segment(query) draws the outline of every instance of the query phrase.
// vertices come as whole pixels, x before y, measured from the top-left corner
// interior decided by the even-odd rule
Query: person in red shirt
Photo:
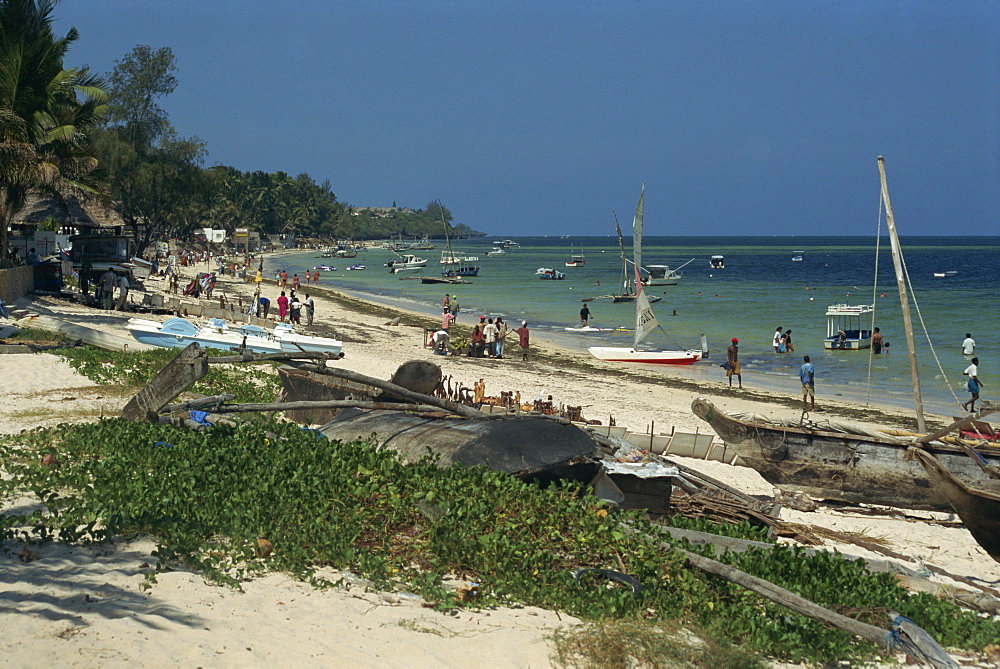
[[[529,345],[529,332],[526,321],[522,321],[521,327],[514,330],[518,335],[519,342],[522,352],[522,361],[528,361]]]

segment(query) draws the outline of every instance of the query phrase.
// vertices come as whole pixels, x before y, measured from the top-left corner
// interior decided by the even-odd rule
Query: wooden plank
[[[193,383],[206,375],[208,368],[208,354],[196,344],[193,343],[181,351],[179,355],[161,369],[159,373],[127,403],[122,412],[122,418],[136,422],[158,422],[159,411]]]

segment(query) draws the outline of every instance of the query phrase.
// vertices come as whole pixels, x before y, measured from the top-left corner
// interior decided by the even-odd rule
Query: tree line
[[[53,32],[53,10],[57,0],[0,0],[0,258],[7,258],[8,228],[33,193],[42,193],[65,205],[67,197],[98,198],[118,211],[142,251],[150,242],[170,237],[184,237],[201,228],[246,228],[267,235],[294,234],[298,236],[349,239],[428,236],[444,237],[443,220],[454,237],[481,235],[463,224],[451,226],[452,213],[437,201],[415,210],[356,208],[339,201],[329,180],[319,181],[304,173],[293,176],[284,172],[243,171],[224,165],[206,166],[207,145],[200,137],[180,137],[159,102],[178,86],[176,60],[171,49],[137,45],[103,77],[84,68],[65,68],[64,61],[71,45],[80,37],[74,28],[61,38]]]

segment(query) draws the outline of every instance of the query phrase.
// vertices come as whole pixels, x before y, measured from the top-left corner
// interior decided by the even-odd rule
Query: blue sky
[[[794,2],[629,0],[603,2],[432,0],[406,2],[337,0],[63,0],[54,13],[59,34],[74,26],[81,32],[65,63],[106,73],[137,44],[173,49],[180,86],[162,102],[179,134],[207,141],[209,161],[247,170],[306,172],[318,181],[329,179],[339,200],[357,206],[423,206],[439,198],[461,223],[492,234],[614,234],[612,208],[627,220],[646,181],[646,228],[650,235],[874,235],[879,211],[877,155],[885,155],[895,219],[901,234],[1000,234],[1000,2],[979,0]]]

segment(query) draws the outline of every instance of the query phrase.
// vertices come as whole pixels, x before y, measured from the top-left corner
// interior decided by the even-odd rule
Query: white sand
[[[0,558],[0,620],[6,633],[0,636],[0,650],[10,666],[66,665],[241,666],[465,666],[530,667],[550,665],[551,648],[544,638],[547,629],[576,624],[572,618],[534,609],[511,609],[443,615],[394,596],[366,592],[362,589],[320,591],[276,574],[245,584],[245,594],[206,584],[198,576],[184,572],[165,574],[149,593],[140,592],[144,562],[149,565],[150,540],[115,547],[75,548],[49,544],[34,548],[42,558],[25,564],[16,557],[21,544],[7,544]],[[618,423],[640,431],[655,421],[656,430],[708,428],[688,408],[695,394],[648,382],[628,381],[598,372],[604,362],[585,372],[538,362],[520,362],[516,341],[507,343],[507,360],[433,356],[423,345],[423,328],[385,325],[386,318],[347,312],[333,302],[318,298],[317,321],[348,339],[340,367],[387,379],[400,363],[413,359],[431,360],[467,388],[482,377],[489,396],[504,390],[520,391],[524,401],[550,394],[558,404],[583,405],[585,417],[605,421],[613,415]],[[0,404],[0,431],[6,432],[117,413],[127,399],[92,384],[52,354],[0,356],[6,402]],[[812,513],[783,510],[784,520],[880,537],[895,551],[996,587],[1000,568],[961,527],[943,527],[913,519],[870,516],[824,508]],[[121,334],[127,315],[110,314],[40,298],[30,308]],[[769,495],[773,488],[751,469],[684,459],[684,463],[754,495]],[[708,383],[699,391],[725,410],[798,417],[797,411],[720,393],[721,383]],[[221,287],[231,299],[237,290],[249,296],[250,287],[225,278]],[[845,553],[883,559],[851,544],[830,545]],[[840,405],[820,395],[818,404],[835,409]]]

